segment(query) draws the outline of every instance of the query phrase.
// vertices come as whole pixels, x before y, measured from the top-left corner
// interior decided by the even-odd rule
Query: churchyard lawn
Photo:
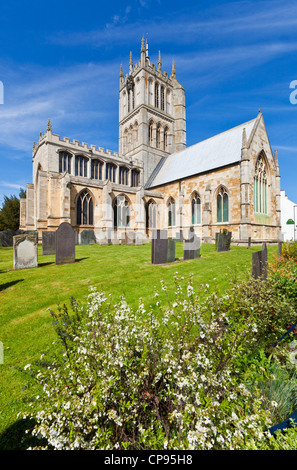
[[[176,258],[180,260],[173,263],[155,266],[151,264],[151,245],[134,246],[116,245],[103,246],[97,245],[76,245],[76,263],[66,265],[55,265],[55,255],[42,255],[42,246],[38,246],[38,268],[13,270],[13,249],[0,247],[0,340],[3,346],[3,357],[0,366],[0,449],[22,449],[26,445],[21,440],[24,436],[21,421],[16,415],[27,410],[30,399],[39,392],[37,386],[33,384],[27,389],[27,379],[17,368],[23,369],[26,364],[34,362],[44,351],[47,355],[53,347],[52,343],[56,338],[49,309],[57,310],[57,303],[69,305],[71,295],[78,301],[85,301],[90,286],[102,287],[106,294],[111,294],[112,302],[116,302],[123,294],[131,307],[136,307],[141,299],[147,308],[153,300],[155,286],[160,294],[160,299],[164,303],[166,295],[173,299],[174,289],[174,276],[176,272],[186,279],[193,273],[193,285],[208,284],[211,289],[217,289],[221,294],[231,286],[235,279],[243,279],[252,271],[252,253],[261,249],[261,246],[249,248],[232,246],[230,251],[217,253],[214,245],[201,244],[201,259],[183,261],[183,243],[176,243]],[[268,246],[268,260],[277,255],[277,246]],[[166,293],[161,290],[160,279],[169,287]]]

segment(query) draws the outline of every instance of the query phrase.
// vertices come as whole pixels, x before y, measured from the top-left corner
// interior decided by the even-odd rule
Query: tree
[[[0,211],[0,231],[10,229],[15,231],[19,229],[20,213],[20,201],[18,197],[12,194],[10,197],[4,195],[4,201],[2,207]],[[20,197],[24,197],[24,190],[20,189]]]

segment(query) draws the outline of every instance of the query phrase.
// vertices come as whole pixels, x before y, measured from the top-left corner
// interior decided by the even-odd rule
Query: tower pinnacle
[[[175,66],[175,62],[173,59],[172,66],[172,77],[175,78],[176,78],[176,71]]]
[[[130,52],[129,68],[129,73],[132,73],[133,69],[133,65],[132,52]]]
[[[52,130],[51,120],[49,118],[48,120],[47,127],[47,131],[51,132]]]
[[[161,59],[161,53],[159,50],[158,65],[158,71],[161,71],[161,64],[162,66]]]

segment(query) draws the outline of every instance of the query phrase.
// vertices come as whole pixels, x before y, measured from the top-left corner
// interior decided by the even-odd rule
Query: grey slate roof
[[[241,154],[243,130],[245,127],[247,140],[248,141],[254,126],[257,118],[252,120],[196,144],[169,156],[162,160],[162,164],[158,165],[146,185],[146,188],[151,188],[159,186],[218,168],[241,161]]]

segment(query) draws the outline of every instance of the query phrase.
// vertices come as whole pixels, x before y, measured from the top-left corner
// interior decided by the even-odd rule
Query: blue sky
[[[4,195],[19,194],[19,189],[32,181],[32,144],[38,140],[40,130],[45,133],[48,117],[52,122],[53,132],[68,137],[116,151],[118,150],[118,90],[120,63],[127,74],[130,50],[135,62],[140,58],[141,37],[148,35],[150,59],[156,64],[161,50],[163,70],[171,72],[172,59],[175,59],[177,78],[186,89],[187,121],[187,145],[191,145],[256,117],[261,107],[273,151],[278,148],[281,178],[281,189],[285,190],[289,199],[297,203],[296,167],[297,151],[297,104],[290,102],[290,83],[297,79],[297,1],[214,1],[138,0],[105,2],[96,0],[77,1],[59,0],[41,3],[35,0],[10,0],[1,4],[0,27],[0,79],[4,87],[4,103],[0,105],[0,204]]]

